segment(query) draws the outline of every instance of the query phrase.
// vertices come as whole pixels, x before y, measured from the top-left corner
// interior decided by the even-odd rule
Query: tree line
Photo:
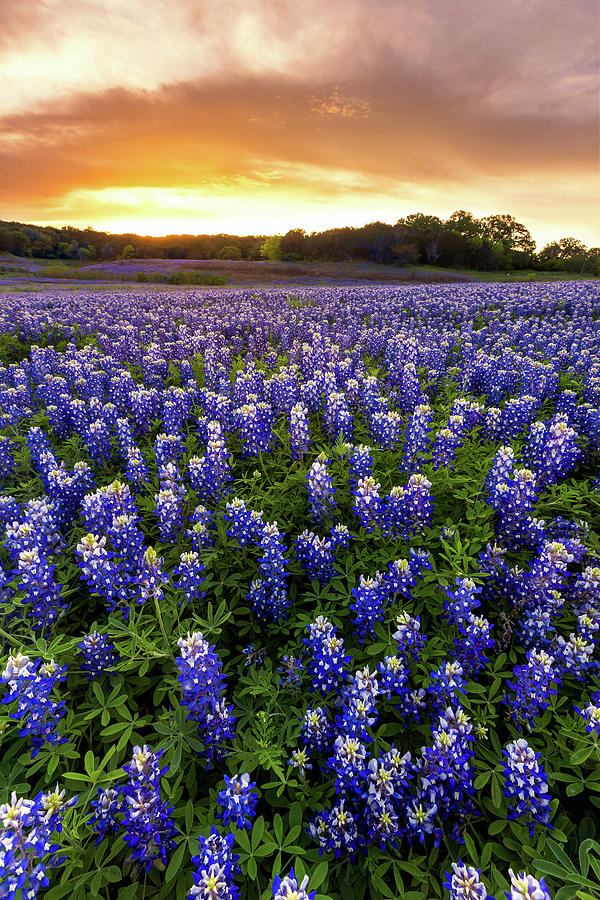
[[[533,268],[548,271],[562,271],[600,274],[600,248],[588,248],[576,238],[564,237],[545,246],[538,253],[529,230],[511,215],[497,214],[478,219],[466,210],[458,210],[446,219],[417,212],[400,219],[394,225],[377,221],[361,227],[344,227],[309,233],[300,228],[292,229],[283,235],[172,235],[160,237],[108,233],[88,228],[38,226],[14,222],[0,222],[0,252],[8,252],[18,256],[51,259],[93,261],[134,258],[201,259],[312,261],[368,261],[399,266],[411,264],[481,269],[490,271]]]

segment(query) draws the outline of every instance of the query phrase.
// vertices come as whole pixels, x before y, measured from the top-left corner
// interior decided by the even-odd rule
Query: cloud
[[[215,197],[229,216],[236,210],[224,197],[242,193],[262,208],[273,202],[282,217],[284,195],[307,213],[334,201],[342,214],[391,208],[391,201],[426,202],[443,210],[451,197],[488,201],[481,213],[496,211],[502,197],[531,202],[531,216],[561,232],[564,210],[579,204],[582,225],[592,226],[598,152],[597,5],[577,0],[566,10],[561,0],[508,0],[501,5],[464,0],[442,5],[432,0],[286,0],[199,2],[84,0],[69,8],[53,0],[24,4],[7,0],[0,54],[0,216],[12,218],[19,209],[35,220],[84,215],[84,205],[118,215],[117,197],[135,189],[137,198],[167,203],[175,216],[174,196]],[[120,216],[132,209],[123,200]]]
[[[311,111],[320,115],[349,117],[352,118],[367,118],[371,107],[370,101],[355,96],[345,95],[341,89],[336,85],[331,90],[329,94],[321,97],[313,95],[309,97]]]

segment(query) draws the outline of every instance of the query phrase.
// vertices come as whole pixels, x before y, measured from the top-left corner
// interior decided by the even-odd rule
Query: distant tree
[[[585,245],[577,239],[572,237],[565,237],[557,241],[547,244],[537,256],[537,263],[544,270],[550,270],[583,272],[587,266],[589,271],[594,271],[593,263],[588,266],[589,257],[593,255],[593,250],[588,251]]]
[[[262,258],[273,261],[280,260],[281,258],[281,235],[275,235],[266,238],[261,247],[260,253]]]
[[[131,259],[135,257],[135,248],[130,244],[126,244],[122,249],[120,254],[118,258],[124,260]]]
[[[442,220],[438,217],[420,213],[415,213],[398,220],[395,227],[395,231],[397,238],[406,242],[415,244],[418,249],[421,262],[430,263],[435,263],[437,258],[437,249],[435,240],[443,228]]]
[[[416,244],[401,240],[394,239],[391,245],[391,251],[393,264],[399,266],[409,265],[417,263],[419,259],[419,252]]]
[[[305,254],[306,236],[306,231],[300,227],[295,229],[290,229],[286,234],[281,237],[280,247],[282,258],[287,259],[303,259]]]
[[[240,247],[235,245],[225,245],[218,251],[216,255],[218,259],[225,260],[240,260],[242,257],[242,253]]]
[[[528,229],[509,214],[496,214],[482,219],[483,236],[493,244],[500,243],[507,255],[512,251],[522,251],[533,255],[535,251],[535,244]]]
[[[261,251],[264,243],[264,239],[259,239],[261,240],[256,241],[249,246],[246,253],[246,258],[249,260],[260,260],[262,257]]]
[[[480,221],[474,218],[473,213],[463,210],[458,210],[453,213],[444,224],[447,230],[454,232],[464,238],[469,238],[482,235],[482,227]]]

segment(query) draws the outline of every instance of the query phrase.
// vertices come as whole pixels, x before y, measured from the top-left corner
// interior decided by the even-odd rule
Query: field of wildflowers
[[[600,895],[600,289],[595,283],[366,286],[285,290],[10,294],[0,299],[0,897],[83,900],[183,899],[372,900],[593,900]]]

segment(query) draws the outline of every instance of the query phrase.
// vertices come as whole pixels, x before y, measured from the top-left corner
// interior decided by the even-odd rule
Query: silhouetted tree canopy
[[[349,226],[308,233],[303,228],[293,228],[283,235],[171,235],[160,237],[108,233],[88,228],[38,226],[16,222],[0,222],[0,251],[23,257],[89,262],[121,258],[219,259],[369,261],[387,265],[432,265],[448,267],[467,267],[486,270],[536,268],[544,270],[584,272],[600,274],[600,249],[588,249],[577,238],[565,237],[548,244],[536,255],[534,242],[527,228],[510,214],[495,214],[477,220],[470,211],[456,210],[445,220],[425,213],[414,213],[399,219],[394,225],[378,221],[359,227]]]

